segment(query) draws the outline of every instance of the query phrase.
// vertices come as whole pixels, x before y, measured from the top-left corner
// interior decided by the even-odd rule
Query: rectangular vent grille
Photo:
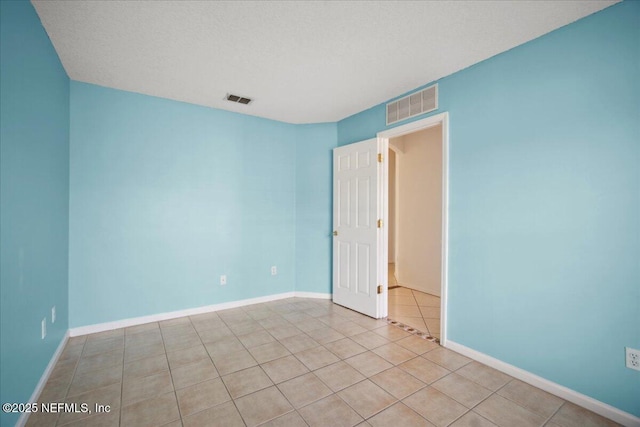
[[[395,123],[418,115],[433,111],[438,109],[438,99],[437,84],[394,101],[387,104],[387,125]]]
[[[231,94],[227,94],[225,98],[225,100],[232,102],[243,104],[249,104],[252,100],[252,99],[235,95]]]

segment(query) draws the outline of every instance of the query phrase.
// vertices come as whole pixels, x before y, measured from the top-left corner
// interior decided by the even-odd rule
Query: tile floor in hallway
[[[429,335],[440,339],[440,305],[441,301],[440,297],[403,287],[398,283],[395,274],[394,264],[390,263],[388,269],[388,317],[426,333]]]
[[[70,339],[40,397],[39,402],[61,402],[111,405],[109,414],[64,413],[60,414],[33,414],[27,424],[34,426],[244,426],[429,426],[577,426],[616,425],[604,418],[526,384],[495,370],[379,320],[372,319],[324,300],[294,298],[131,327]]]

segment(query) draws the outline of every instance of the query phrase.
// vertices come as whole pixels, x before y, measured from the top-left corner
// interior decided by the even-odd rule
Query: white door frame
[[[440,339],[441,345],[446,346],[447,342],[447,300],[448,278],[448,225],[449,189],[448,185],[449,177],[449,132],[448,113],[445,112],[377,133],[383,153],[387,153],[389,148],[389,139],[405,135],[441,124],[442,128],[442,242],[441,291],[441,324]],[[382,218],[387,224],[388,216],[388,183],[389,179],[387,167],[383,167],[382,190]],[[388,263],[388,227],[384,227],[379,265]],[[389,313],[386,297],[383,303],[383,312],[385,316]],[[388,296],[388,282],[385,277],[383,295]]]

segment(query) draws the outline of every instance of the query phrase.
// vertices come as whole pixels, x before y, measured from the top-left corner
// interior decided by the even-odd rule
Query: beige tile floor
[[[284,300],[121,329],[70,339],[40,398],[40,402],[61,402],[111,405],[109,414],[64,413],[31,415],[29,426],[257,426],[456,426],[560,426],[615,425],[606,419],[405,331],[382,320],[374,320],[324,300],[294,298]]]
[[[391,288],[399,285],[395,275],[395,267],[393,263],[390,263],[388,269],[388,284],[389,288],[388,295],[388,317],[419,330],[439,339],[440,339],[440,297],[403,287],[399,287]]]

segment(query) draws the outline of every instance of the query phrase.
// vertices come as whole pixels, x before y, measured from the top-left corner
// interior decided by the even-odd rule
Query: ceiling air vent
[[[249,104],[252,100],[249,98],[239,96],[231,94],[227,94],[225,98],[225,100],[232,102],[243,104]]]
[[[437,84],[394,101],[387,104],[387,125],[395,123],[415,116],[436,110],[438,109],[437,90]]]

